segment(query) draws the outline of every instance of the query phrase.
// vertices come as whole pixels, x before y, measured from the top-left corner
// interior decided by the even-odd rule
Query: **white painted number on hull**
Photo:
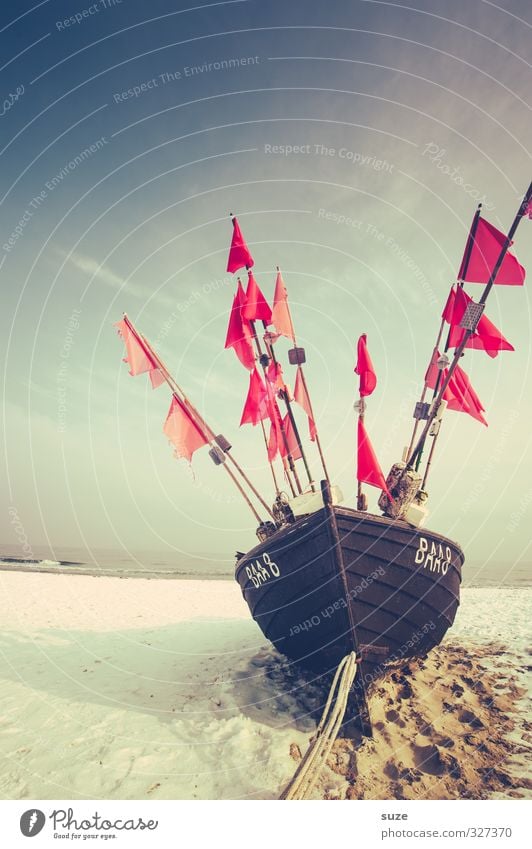
[[[415,565],[422,565],[424,569],[428,569],[430,572],[445,575],[451,563],[452,553],[449,546],[443,547],[440,543],[436,544],[433,540],[430,544],[426,538],[421,536],[419,539],[419,543],[415,558]]]
[[[262,556],[262,560],[258,559],[246,567],[246,573],[248,578],[252,583],[255,588],[258,588],[264,583],[273,578],[279,577],[280,573],[280,569],[275,562],[271,560],[269,554],[265,552]]]

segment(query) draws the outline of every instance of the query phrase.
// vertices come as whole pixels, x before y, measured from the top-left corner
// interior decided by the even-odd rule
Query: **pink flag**
[[[269,398],[268,405],[268,410],[271,424],[268,445],[268,460],[274,460],[278,453],[283,457],[283,438],[281,430],[281,425],[282,419],[279,408],[272,391],[268,388],[268,394]]]
[[[297,370],[295,386],[294,387],[294,400],[300,405],[307,415],[308,419],[310,440],[315,441],[316,437],[316,427],[313,419],[312,408],[310,400],[303,377],[300,366],[298,366]]]
[[[152,388],[156,388],[165,382],[165,378],[160,371],[154,358],[144,346],[141,340],[125,318],[114,325],[118,328],[118,333],[123,339],[125,344],[127,357],[123,359],[130,367],[130,375],[135,376],[145,372],[149,372]]]
[[[291,340],[295,343],[294,333],[289,311],[287,299],[287,291],[281,273],[278,271],[276,280],[271,321],[275,328],[278,334],[283,335]]]
[[[190,464],[194,452],[204,445],[208,444],[208,440],[201,429],[195,423],[190,413],[184,404],[174,395],[170,407],[163,429],[165,434],[174,447],[176,458],[186,458]]]
[[[228,258],[227,269],[228,273],[233,273],[243,267],[251,268],[254,264],[253,258],[249,250],[242,234],[236,217],[232,218],[233,228],[233,235]]]
[[[287,413],[284,418],[282,424],[284,435],[281,439],[280,452],[282,457],[290,455],[294,461],[302,458],[302,455],[289,414]]]
[[[248,321],[261,320],[267,324],[271,324],[272,318],[271,310],[251,271],[248,271],[248,284],[246,292],[245,301],[242,310],[242,317]]]
[[[452,323],[453,317],[454,308],[455,300],[455,289],[453,284],[450,290],[448,298],[441,316],[448,324]]]
[[[232,347],[240,361],[246,369],[251,370],[255,367],[255,360],[251,338],[251,332],[247,321],[242,318],[242,308],[245,301],[245,294],[241,283],[239,279],[230,315],[225,344],[226,349]]]
[[[473,349],[483,350],[491,357],[496,357],[499,351],[505,350],[514,351],[513,347],[486,315],[482,314],[475,333],[470,336],[465,347]],[[460,286],[458,287],[454,300],[451,316],[446,319],[451,326],[449,336],[449,347],[455,348],[459,346],[463,338],[465,331],[460,325],[468,304],[473,301]]]
[[[357,478],[359,482],[366,483],[379,489],[385,492],[390,500],[393,500],[389,491],[381,468],[366,431],[362,417],[359,417],[358,424],[358,441],[357,464]]]
[[[507,237],[487,221],[479,216],[469,261],[467,260],[469,237],[458,275],[458,280],[487,284]],[[526,273],[513,254],[507,251],[494,283],[501,285],[523,285]]]
[[[256,368],[254,368],[250,375],[250,383],[240,423],[240,426],[247,423],[250,423],[255,426],[260,421],[268,417],[269,413],[268,408],[268,397],[266,388]]]
[[[447,402],[448,409],[467,413],[477,420],[487,426],[488,424],[483,415],[485,409],[470,382],[468,375],[461,367],[457,365],[442,398]],[[448,369],[444,368],[438,383],[438,370],[436,363],[440,356],[439,352],[435,351],[425,377],[426,386],[435,390],[437,381],[439,390],[447,376]]]
[[[354,370],[356,374],[360,376],[359,387],[359,394],[362,396],[369,396],[375,389],[377,381],[376,375],[367,347],[367,338],[366,334],[362,334],[358,341],[357,352],[358,354],[356,366]]]

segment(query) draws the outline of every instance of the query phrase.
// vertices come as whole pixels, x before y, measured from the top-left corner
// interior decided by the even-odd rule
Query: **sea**
[[[20,546],[0,543],[0,570],[7,570],[133,578],[181,580],[233,580],[235,558],[211,553],[188,555],[173,551],[131,551],[116,549],[98,549],[34,546],[30,555],[22,556]],[[524,587],[532,585],[532,562],[526,562],[466,560],[462,576],[463,587]]]

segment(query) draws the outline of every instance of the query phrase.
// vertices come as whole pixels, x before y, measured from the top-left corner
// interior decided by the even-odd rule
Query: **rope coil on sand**
[[[280,796],[280,800],[304,800],[309,798],[329,755],[340,729],[346,711],[350,691],[357,673],[357,660],[355,652],[351,652],[342,659],[336,671],[320,722],[307,750],[293,777]]]

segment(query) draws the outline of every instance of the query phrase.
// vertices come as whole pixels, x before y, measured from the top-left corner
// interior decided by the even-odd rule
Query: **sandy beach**
[[[0,572],[2,670],[0,736],[1,798],[206,799],[276,799],[289,779],[316,726],[316,706],[323,702],[324,689],[296,672],[264,639],[252,620],[235,583],[224,581],[168,581],[28,573]],[[326,799],[394,799],[531,798],[532,791],[526,768],[531,746],[527,644],[532,609],[530,589],[464,589],[459,615],[444,644],[425,659],[396,664],[372,688],[369,701],[375,735],[371,741],[337,740],[314,796]]]

